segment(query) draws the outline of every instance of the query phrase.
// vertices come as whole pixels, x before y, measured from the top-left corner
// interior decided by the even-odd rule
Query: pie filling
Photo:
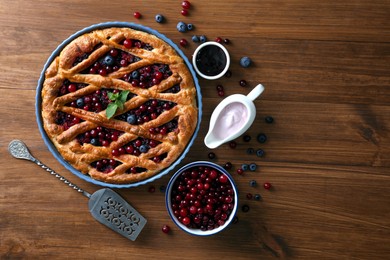
[[[151,177],[170,165],[183,151],[195,130],[197,119],[196,91],[191,74],[181,58],[172,47],[154,36],[136,30],[120,28],[101,29],[100,33],[83,35],[69,43],[48,69],[42,91],[42,113],[46,132],[63,157],[78,170],[96,179],[111,183],[130,183]],[[105,114],[114,104],[117,108],[112,117]],[[120,97],[124,90],[127,95],[119,101],[112,98],[113,96]],[[105,38],[94,40],[107,33]],[[61,57],[65,57],[63,65],[61,61]]]

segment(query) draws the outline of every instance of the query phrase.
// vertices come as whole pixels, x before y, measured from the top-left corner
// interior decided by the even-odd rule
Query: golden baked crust
[[[183,60],[170,45],[157,37],[148,33],[128,28],[108,28],[93,31],[80,36],[69,43],[47,68],[41,94],[42,98],[42,115],[44,128],[48,136],[64,159],[83,174],[87,174],[97,180],[109,183],[125,184],[137,182],[153,176],[173,163],[182,153],[195,131],[198,113],[196,101],[196,90],[192,76]],[[97,112],[85,110],[82,106],[75,106],[74,101],[104,89],[107,93],[116,90],[130,92],[130,97],[124,104],[124,109],[118,109],[113,117],[107,118],[105,109]],[[123,79],[134,71],[158,64],[169,65],[170,75],[151,87],[143,88],[134,85]],[[130,124],[125,120],[120,120],[120,116],[135,110],[151,100],[156,100],[174,105],[170,108],[161,112],[156,119],[150,119],[138,124]],[[138,57],[133,62],[102,75],[87,72],[112,49]],[[121,133],[117,139],[105,145],[95,145],[81,142],[79,137],[98,127]],[[147,152],[135,154],[122,153],[118,155],[111,151],[131,145],[138,137],[148,141],[153,140],[158,144],[148,148]],[[103,160],[115,160],[115,169],[98,170],[97,162]],[[175,121],[175,126],[169,133],[152,132],[151,128],[157,129],[163,125]],[[127,38],[147,45],[146,49],[134,46],[126,48],[122,42]],[[59,114],[66,118],[75,118],[75,124],[68,125],[59,123]],[[74,91],[64,93],[63,89],[65,84],[77,84],[81,87]],[[175,86],[179,86],[174,93],[166,91]]]

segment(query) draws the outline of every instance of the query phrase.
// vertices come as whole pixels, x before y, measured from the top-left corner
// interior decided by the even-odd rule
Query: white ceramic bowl
[[[221,44],[216,42],[210,41],[201,44],[197,47],[193,54],[192,60],[193,66],[198,75],[205,79],[212,80],[214,80],[220,78],[225,75],[230,65],[230,56],[228,50]],[[224,54],[226,58],[226,64],[222,71],[218,74],[214,75],[205,75],[205,74],[201,72],[201,68],[199,68],[196,60],[199,52],[205,48],[205,47],[212,46],[210,45],[216,46],[223,51]]]
[[[171,178],[167,186],[165,195],[166,205],[167,210],[171,218],[176,225],[181,229],[190,234],[200,236],[207,236],[215,234],[223,230],[229,226],[233,220],[236,214],[238,205],[238,191],[235,183],[231,175],[222,167],[214,163],[205,161],[196,161],[188,164],[179,169]],[[230,204],[232,204],[232,208],[229,209],[230,213],[224,221],[223,225],[216,227],[210,230],[203,230],[199,228],[188,227],[181,222],[175,214],[172,208],[172,203],[176,198],[176,194],[174,194],[174,190],[178,186],[174,184],[181,177],[183,173],[188,172],[193,169],[200,167],[209,167],[209,168],[217,170],[217,172],[227,177],[233,191],[233,195],[232,193],[231,196],[233,200]],[[189,216],[193,221],[194,214],[187,213],[193,216]],[[230,203],[222,202],[219,205],[226,204]],[[214,205],[218,205],[217,201]],[[214,210],[219,207],[217,206],[214,209]],[[204,207],[205,205],[200,206]]]

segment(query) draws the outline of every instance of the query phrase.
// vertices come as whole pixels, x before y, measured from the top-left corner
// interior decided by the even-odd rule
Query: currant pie
[[[44,130],[51,141],[64,159],[76,169],[94,179],[108,183],[123,184],[138,182],[155,175],[175,162],[189,143],[196,129],[198,117],[197,92],[192,75],[182,58],[170,45],[153,34],[127,27],[114,27],[92,30],[70,41],[45,70],[41,93],[41,112]]]

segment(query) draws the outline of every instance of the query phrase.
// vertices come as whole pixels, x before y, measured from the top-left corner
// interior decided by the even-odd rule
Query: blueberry
[[[254,197],[255,200],[261,200],[261,198],[262,198],[260,194],[255,194]]]
[[[180,21],[177,25],[177,30],[180,32],[186,32],[187,30],[187,25],[183,22]]]
[[[99,140],[96,138],[92,138],[90,141],[91,144],[95,146],[99,145]]]
[[[260,149],[259,148],[256,152],[256,155],[259,157],[263,157],[265,153],[264,150]]]
[[[192,36],[192,41],[196,43],[198,43],[200,41],[199,36],[195,35]]]
[[[248,164],[242,164],[241,167],[242,170],[247,171],[249,168]]]
[[[131,78],[136,79],[138,79],[140,75],[140,73],[136,70],[131,73]]]
[[[267,136],[265,134],[261,133],[257,136],[257,141],[261,143],[265,143],[267,140]]]
[[[137,120],[136,116],[132,114],[131,114],[127,116],[126,121],[130,124],[135,124]]]
[[[243,141],[245,142],[249,142],[251,140],[251,136],[246,134],[246,135],[243,136]]]
[[[160,14],[157,14],[155,17],[156,22],[158,23],[162,23],[164,20],[164,16]]]
[[[245,68],[249,67],[251,64],[251,59],[248,57],[242,57],[240,60],[240,65]]]
[[[82,98],[78,98],[80,99],[77,99],[76,103],[78,107],[83,107],[84,105],[84,99]]]
[[[115,59],[110,55],[106,55],[103,60],[103,63],[108,66],[113,66],[115,62]]]
[[[160,192],[164,193],[166,190],[166,186],[162,185],[159,187]]]
[[[254,152],[255,152],[253,148],[248,148],[246,151],[247,154],[254,154]]]
[[[258,166],[254,163],[251,163],[249,166],[250,171],[255,171],[257,167]]]
[[[245,204],[245,205],[242,206],[242,210],[243,212],[247,212],[251,209],[250,208],[249,206]]]
[[[249,183],[249,184],[251,187],[255,187],[257,183],[256,182],[255,180],[251,180]]]
[[[187,30],[190,31],[194,29],[194,28],[193,24],[189,23],[188,25],[187,23]]]
[[[142,145],[139,147],[139,151],[142,153],[146,153],[149,149],[150,148],[146,145]]]
[[[207,41],[207,37],[205,35],[201,35],[199,38],[200,42],[203,43]]]
[[[268,116],[266,117],[265,118],[265,122],[270,124],[273,123],[274,120],[272,116]]]

